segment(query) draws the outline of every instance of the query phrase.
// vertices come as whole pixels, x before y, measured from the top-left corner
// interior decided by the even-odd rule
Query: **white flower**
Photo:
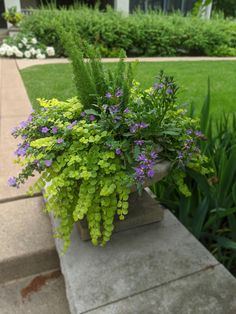
[[[22,58],[23,58],[23,53],[20,51],[18,51],[15,55],[17,56],[15,57]]]
[[[6,51],[3,47],[0,47],[0,55],[3,56],[5,55]]]
[[[34,56],[36,53],[35,47],[34,49],[33,47],[29,50],[31,54],[32,55]]]
[[[6,51],[6,55],[8,56],[12,56],[13,54],[12,47],[11,49],[10,45]]]
[[[12,46],[12,50],[13,54],[16,54],[19,50],[16,46]]]
[[[45,56],[47,55],[43,54],[40,53],[36,55],[36,58],[39,59],[44,59],[47,57]]]
[[[19,48],[23,48],[23,47],[22,43],[19,43],[18,46]]]
[[[26,37],[24,37],[21,42],[25,45],[29,42],[28,41]]]
[[[41,49],[37,49],[36,52],[36,54],[41,54]]]
[[[26,58],[30,58],[31,56],[31,55],[30,51],[26,51],[25,50],[24,55]]]
[[[47,55],[50,56],[54,56],[55,55],[55,51],[53,47],[47,47],[46,50]]]
[[[37,39],[36,38],[32,38],[31,43],[33,44],[37,44]]]

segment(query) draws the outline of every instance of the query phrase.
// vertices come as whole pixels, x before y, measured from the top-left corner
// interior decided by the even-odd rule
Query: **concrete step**
[[[58,269],[45,273],[38,274],[6,283],[0,284],[0,313],[3,314],[70,314],[68,303],[66,298],[64,281],[63,277]]]
[[[8,281],[57,268],[59,267],[59,261],[52,233],[52,230],[48,216],[43,213],[43,199],[40,197],[35,197],[0,204],[0,219],[1,223],[0,234],[0,283],[6,282]]]

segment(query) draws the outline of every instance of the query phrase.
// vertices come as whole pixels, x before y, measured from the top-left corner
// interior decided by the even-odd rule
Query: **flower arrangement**
[[[17,8],[18,7],[14,6],[5,11],[2,15],[5,20],[14,26],[18,26],[16,25],[18,24],[22,21],[23,17],[23,15],[19,12],[17,12]]]
[[[114,218],[116,214],[122,221],[128,213],[128,199],[134,184],[141,193],[146,180],[154,176],[156,167],[161,160],[169,160],[172,166],[170,172],[173,176],[173,182],[177,184],[182,192],[189,196],[190,192],[184,182],[185,167],[194,169],[202,173],[208,173],[206,156],[201,154],[198,144],[204,137],[198,129],[198,121],[189,117],[184,109],[177,102],[177,93],[178,89],[172,77],[168,77],[161,73],[156,82],[149,89],[144,90],[139,83],[133,80],[132,67],[121,58],[115,71],[106,70],[100,60],[92,55],[87,63],[83,60],[83,55],[74,41],[70,41],[68,45],[74,71],[75,82],[79,96],[66,101],[39,99],[40,109],[32,112],[27,121],[23,121],[12,131],[13,137],[22,137],[22,143],[18,145],[16,152],[16,160],[22,167],[20,174],[16,177],[9,178],[9,185],[17,187],[37,172],[41,173],[41,177],[31,189],[31,193],[38,192],[45,188],[46,209],[61,221],[56,234],[64,240],[64,248],[67,249],[70,243],[70,235],[75,223],[86,218],[88,223],[92,244],[104,244],[110,239],[114,226]]]
[[[25,58],[30,59],[34,58],[39,59],[44,59],[50,57],[54,57],[55,55],[55,51],[53,47],[47,47],[39,43],[38,41],[33,35],[29,34],[25,34],[19,33],[17,36],[11,37],[4,39],[3,43],[0,47],[0,56],[8,57]]]

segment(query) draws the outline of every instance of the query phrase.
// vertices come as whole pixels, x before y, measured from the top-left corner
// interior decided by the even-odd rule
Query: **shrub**
[[[207,137],[207,141],[202,144],[201,148],[208,158],[211,166],[214,170],[214,174],[206,176],[197,173],[191,170],[186,170],[186,176],[184,180],[188,187],[192,192],[191,196],[187,197],[179,193],[169,178],[155,186],[155,191],[161,202],[171,209],[181,222],[214,254],[216,258],[228,268],[236,275],[236,171],[236,115],[225,115],[221,117],[219,121],[213,121],[212,117],[208,118],[209,108],[209,97],[202,110],[201,129],[206,132]]]
[[[184,17],[177,13],[169,15],[152,11],[148,13],[137,12],[127,17],[110,9],[105,12],[101,12],[96,9],[93,10],[86,7],[81,7],[74,9],[49,9],[35,10],[33,15],[26,17],[22,23],[22,31],[33,32],[38,39],[44,44],[48,46],[53,46],[60,55],[66,55],[58,33],[57,28],[58,22],[67,32],[75,25],[77,34],[87,41],[99,50],[102,56],[119,56],[121,49],[125,50],[128,56],[164,56],[187,55],[232,55],[236,46],[236,23],[232,21],[217,17],[209,21],[190,16]]]

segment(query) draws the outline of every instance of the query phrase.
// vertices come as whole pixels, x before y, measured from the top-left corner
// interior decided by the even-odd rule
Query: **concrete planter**
[[[170,163],[166,161],[163,161],[155,166],[155,175],[151,180],[147,180],[145,183],[146,188],[140,196],[137,191],[135,185],[131,189],[132,193],[130,194],[129,201],[129,212],[125,220],[119,220],[118,215],[115,219],[115,227],[113,232],[117,232],[134,228],[157,222],[163,220],[163,207],[155,200],[155,196],[148,187],[159,181],[168,174]],[[90,239],[90,235],[86,218],[82,221],[78,222],[78,228],[81,239],[85,241]]]
[[[9,35],[10,37],[14,37],[19,33],[20,29],[20,28],[16,26],[13,26],[9,28]]]

